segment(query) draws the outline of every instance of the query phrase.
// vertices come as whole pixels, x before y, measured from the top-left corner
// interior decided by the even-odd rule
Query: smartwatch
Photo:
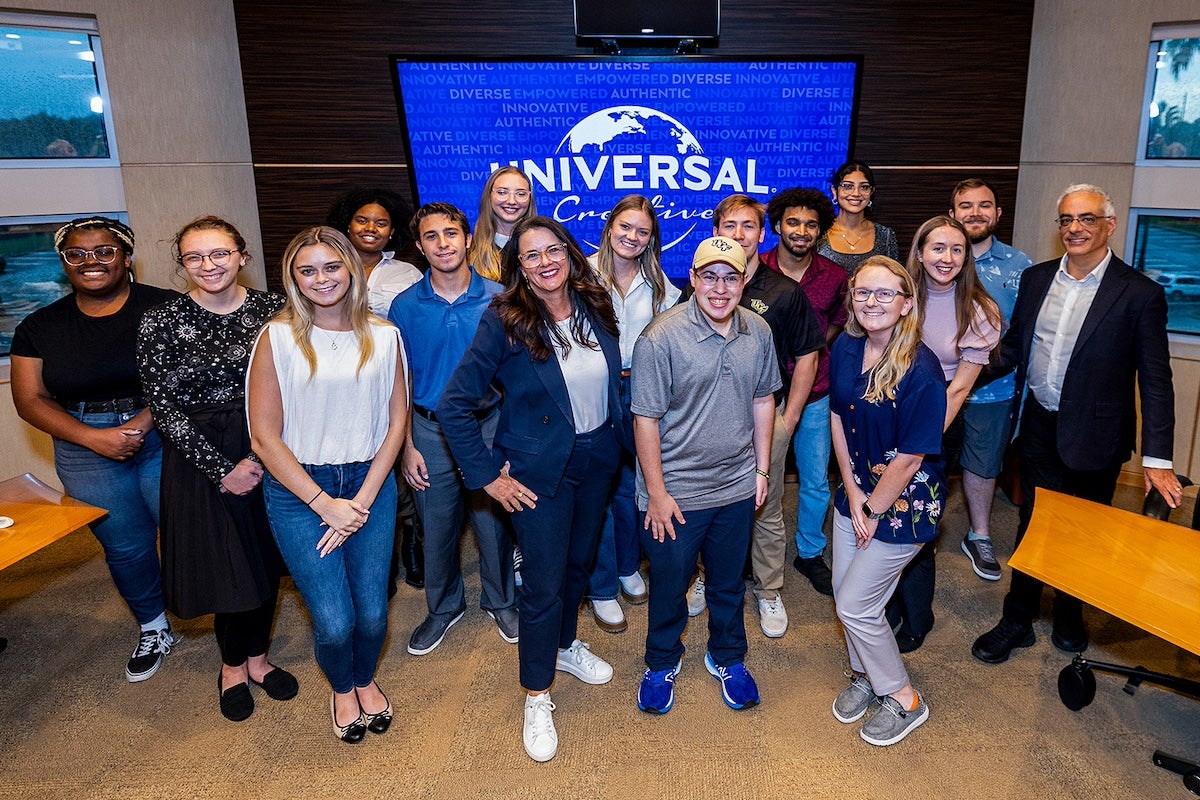
[[[874,520],[880,519],[885,515],[884,512],[875,513],[871,508],[868,500],[864,500],[861,509],[862,513],[868,518]]]

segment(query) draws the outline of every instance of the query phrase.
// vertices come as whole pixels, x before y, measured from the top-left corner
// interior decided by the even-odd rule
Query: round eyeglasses
[[[60,255],[65,263],[71,266],[79,266],[85,263],[90,256],[98,263],[106,265],[113,263],[121,252],[121,248],[110,245],[102,245],[93,249],[73,248],[67,248],[61,251]]]
[[[239,252],[238,250],[218,249],[205,254],[191,252],[183,254],[179,257],[178,261],[186,267],[196,269],[201,268],[206,258],[215,267],[223,267],[228,265],[233,254]]]

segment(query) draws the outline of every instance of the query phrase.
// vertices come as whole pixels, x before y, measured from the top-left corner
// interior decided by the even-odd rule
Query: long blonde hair
[[[646,248],[638,258],[641,273],[652,290],[653,309],[656,315],[666,301],[666,279],[661,266],[661,237],[659,221],[652,203],[644,196],[633,194],[625,197],[616,204],[610,212],[602,232],[600,245],[596,255],[596,264],[598,276],[602,284],[611,291],[616,285],[614,274],[611,236],[616,217],[629,210],[641,211],[651,220],[651,234]]]
[[[850,289],[845,296],[849,315],[845,330],[847,334],[855,338],[861,338],[867,335],[855,316],[853,302],[853,290],[859,277],[867,267],[882,267],[897,277],[901,283],[903,296],[915,299],[910,312],[898,321],[880,359],[870,370],[864,400],[874,403],[895,399],[896,388],[911,367],[922,338],[922,310],[914,297],[916,288],[914,280],[904,266],[889,257],[877,255],[864,260],[850,280]]]
[[[374,342],[369,330],[372,324],[383,325],[387,322],[370,313],[367,302],[367,287],[364,269],[360,257],[344,234],[329,226],[316,226],[302,231],[293,238],[286,248],[282,260],[282,281],[287,298],[286,304],[274,320],[289,323],[295,341],[310,368],[310,382],[317,368],[317,358],[311,340],[314,323],[313,303],[300,290],[293,271],[299,252],[304,248],[319,244],[333,249],[350,275],[350,286],[342,302],[348,303],[350,324],[356,338],[360,355],[356,375],[370,361],[374,353]]]
[[[501,249],[495,245],[496,225],[491,202],[494,185],[501,176],[510,174],[519,176],[528,184],[530,195],[530,203],[518,223],[537,215],[536,198],[531,180],[519,168],[512,166],[505,166],[494,171],[488,179],[483,189],[480,200],[479,213],[472,236],[472,244],[468,251],[468,262],[482,277],[496,281],[501,281]]]

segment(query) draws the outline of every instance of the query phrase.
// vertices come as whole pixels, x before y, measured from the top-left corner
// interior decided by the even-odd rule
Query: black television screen
[[[530,177],[538,212],[560,220],[586,248],[597,249],[607,212],[625,195],[636,193],[649,198],[659,214],[667,275],[685,276],[695,244],[711,233],[712,208],[727,195],[743,192],[764,202],[781,189],[802,185],[826,189],[831,172],[849,156],[860,65],[855,58],[746,60],[700,57],[616,58],[580,57],[539,61],[450,59],[434,61],[395,58],[395,77],[415,199],[419,202],[448,201],[461,208],[474,223],[487,177],[500,166],[516,165]]]
[[[574,0],[576,37],[621,39],[668,38],[716,39],[719,35],[720,0],[655,0],[651,3],[644,0]]]

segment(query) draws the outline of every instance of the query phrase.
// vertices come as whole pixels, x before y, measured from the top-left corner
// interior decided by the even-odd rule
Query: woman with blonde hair
[[[331,713],[335,736],[348,744],[361,741],[367,731],[384,733],[392,721],[392,707],[374,679],[387,627],[387,578],[395,525],[396,487],[392,469],[405,435],[408,416],[407,365],[397,329],[368,310],[366,282],[360,258],[344,235],[329,227],[314,227],[297,234],[284,252],[282,277],[288,300],[282,312],[266,326],[251,357],[248,404],[252,442],[267,471],[263,487],[273,535],[313,619],[316,660],[332,686]]]
[[[536,201],[530,179],[515,166],[505,166],[494,171],[488,179],[481,194],[479,212],[472,236],[472,244],[468,252],[468,262],[483,278],[501,282],[501,251],[508,242],[517,223],[537,215]]]
[[[945,386],[936,357],[921,341],[921,314],[914,301],[915,281],[899,263],[882,255],[866,259],[851,279],[848,300],[851,311],[845,334],[835,341],[831,354],[831,430],[841,481],[835,496],[832,544],[834,596],[837,614],[844,628],[853,680],[833,701],[833,716],[847,725],[863,717],[873,706],[879,708],[862,727],[861,738],[880,747],[898,742],[928,718],[928,705],[912,686],[884,612],[905,566],[928,540],[935,538],[944,503],[944,480],[939,459],[946,400]]]
[[[609,292],[617,318],[621,356],[621,403],[628,410],[631,398],[630,373],[634,343],[652,319],[678,301],[681,291],[668,281],[661,266],[661,236],[659,222],[652,203],[644,196],[633,194],[621,199],[609,213],[601,237],[599,250],[588,259],[594,268],[601,283]],[[641,555],[637,509],[634,496],[635,460],[632,453],[623,452],[616,486],[605,517],[588,595],[597,624],[601,629],[611,633],[622,633],[628,626],[618,599],[618,593],[634,605],[646,603],[649,592],[640,573]]]

